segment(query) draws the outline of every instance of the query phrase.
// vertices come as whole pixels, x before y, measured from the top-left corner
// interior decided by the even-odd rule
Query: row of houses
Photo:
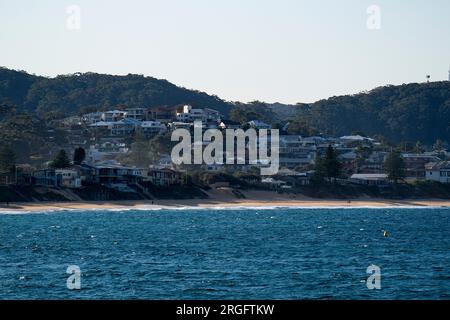
[[[309,185],[313,172],[313,171],[302,173],[286,170],[285,170],[274,177],[265,178],[261,180],[262,183],[268,185],[273,189],[279,190],[282,189],[290,189],[295,186]],[[338,179],[338,183],[351,184],[365,186],[386,186],[392,183],[389,179],[387,174],[383,173],[356,173],[358,174],[353,174],[347,179]],[[441,162],[430,163],[426,164],[424,181],[432,181],[446,184],[450,182],[450,161],[439,161]]]
[[[132,119],[140,121],[156,121],[164,123],[168,123],[174,121],[186,122],[201,121],[207,122],[208,121],[219,121],[221,117],[220,113],[215,110],[207,108],[198,109],[186,104],[179,110],[174,110],[170,108],[134,108],[122,110],[112,110],[101,112],[88,113],[82,116],[80,120],[83,124],[91,125],[100,122],[117,122],[126,119]]]
[[[138,121],[140,120],[126,118],[118,121],[100,121],[89,125],[89,129],[94,130],[94,134],[97,136],[124,137],[131,136],[138,131],[142,133],[147,137],[154,136],[158,134],[162,134],[167,131],[167,126],[158,121]]]
[[[124,192],[136,192],[132,187],[143,182],[149,182],[154,185],[167,187],[175,185],[181,185],[186,182],[185,173],[170,168],[154,167],[146,169],[124,166],[114,161],[99,162],[101,163],[75,165],[69,168],[59,169],[47,169],[35,170],[30,172],[8,173],[0,174],[0,185],[23,185],[42,186],[46,187],[78,189],[85,185],[101,185]]]
[[[258,120],[253,120],[244,125],[223,119],[218,111],[207,108],[201,109],[186,105],[177,110],[168,108],[158,108],[154,109],[138,108],[91,113],[81,117],[80,123],[85,124],[94,137],[91,141],[87,150],[86,162],[93,165],[106,160],[112,160],[125,155],[130,151],[130,137],[138,131],[149,137],[172,130],[181,128],[193,130],[195,121],[202,121],[203,130],[216,128],[221,129],[237,129],[241,128],[270,129],[271,125]],[[358,135],[351,135],[339,137],[329,137],[319,136],[305,137],[298,135],[280,135],[279,161],[281,169],[293,170],[297,172],[308,172],[313,168],[317,157],[324,154],[330,144],[336,150],[343,167],[344,176],[348,177],[355,183],[379,183],[384,177],[384,164],[389,153],[380,143],[371,138]],[[406,166],[406,174],[409,180],[423,180],[435,177],[426,173],[426,165],[430,163],[437,163],[441,161],[441,157],[435,153],[426,153],[420,154],[402,153]],[[208,171],[239,170],[243,171],[262,164],[250,162],[248,166],[232,166],[213,165],[203,166],[198,169]],[[159,163],[164,162],[167,167],[172,166],[169,155],[163,155]],[[232,157],[236,160],[236,155],[231,155],[224,153],[224,157]],[[209,142],[204,142],[202,147],[207,148]]]
[[[422,180],[438,182],[443,183],[450,183],[450,161],[438,161],[424,164],[424,176],[420,175]],[[370,173],[365,173],[363,174],[353,174],[349,179],[349,181],[355,184],[364,185],[384,185],[389,184],[389,182],[387,174],[380,173],[376,174]]]
[[[189,105],[185,105],[179,110],[174,110],[163,108],[152,109],[138,108],[122,110],[115,110],[85,114],[79,120],[71,116],[72,121],[68,121],[73,124],[69,130],[74,130],[74,127],[86,127],[95,137],[129,137],[138,131],[142,132],[147,138],[167,131],[181,128],[188,129],[192,129],[195,121],[202,121],[204,130],[211,129],[237,129],[242,127],[242,125],[229,120],[223,120],[221,114],[216,110],[205,108],[194,108]],[[270,129],[271,125],[258,120],[251,120],[245,126],[258,129]]]

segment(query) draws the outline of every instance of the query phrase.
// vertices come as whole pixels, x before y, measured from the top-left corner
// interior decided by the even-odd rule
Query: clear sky
[[[310,102],[336,95],[355,93],[382,85],[424,81],[428,73],[434,81],[447,80],[450,66],[450,1],[446,0],[232,0],[69,0],[0,0],[0,65],[46,76],[88,71],[113,74],[135,73],[166,79],[178,85],[207,92],[232,101],[260,100],[285,103]],[[76,5],[81,9],[79,29],[73,28],[76,15],[65,12],[70,5]],[[381,11],[380,20],[366,12],[370,5],[378,5]],[[380,21],[380,29],[368,29],[367,22]]]

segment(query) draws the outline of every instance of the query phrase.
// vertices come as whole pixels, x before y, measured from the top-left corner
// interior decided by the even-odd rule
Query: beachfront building
[[[52,187],[81,188],[81,179],[77,170],[70,168],[66,169],[48,169],[38,170],[33,173],[34,184],[38,186]]]
[[[54,169],[44,169],[42,170],[38,170],[33,173],[34,184],[38,186],[55,187],[57,187],[60,183]]]
[[[120,155],[126,154],[129,150],[125,143],[111,140],[93,145],[92,144],[86,152],[85,162],[89,164],[93,164],[101,161],[113,159]]]
[[[354,184],[363,185],[368,185],[372,186],[377,185],[386,185],[389,183],[387,174],[372,174],[364,173],[362,174],[354,174],[350,177],[349,181]]]
[[[75,189],[76,188],[81,188],[81,179],[77,170],[71,169],[57,169],[56,168],[55,173],[57,177],[57,181],[59,181],[59,185],[58,186],[62,187]]]
[[[384,164],[389,154],[388,152],[378,151],[374,151],[365,159],[363,159],[362,163],[358,165],[358,170],[359,172],[370,173],[384,173]]]
[[[444,183],[450,183],[450,161],[442,161],[440,162],[430,163],[426,165],[426,180],[439,182]]]
[[[269,177],[271,178],[265,178],[261,180],[261,183],[266,186],[267,186],[271,189],[276,190],[280,189],[286,186],[287,186],[287,182],[280,180],[276,180],[275,178]]]
[[[431,163],[436,163],[441,161],[441,159],[434,155],[421,154],[403,153],[402,158],[404,159],[406,171],[406,177],[408,178],[421,179],[425,179],[425,168],[426,164]]]
[[[174,185],[179,185],[183,184],[185,180],[184,173],[179,171],[174,170],[169,168],[152,168],[148,170],[148,175],[147,177],[150,182],[157,186],[163,186],[168,187]]]

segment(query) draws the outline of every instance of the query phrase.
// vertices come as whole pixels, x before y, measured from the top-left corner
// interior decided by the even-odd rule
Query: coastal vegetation
[[[259,119],[274,125],[290,122],[288,133],[310,135],[321,133],[336,136],[357,132],[370,136],[377,136],[382,140],[398,143],[409,143],[413,149],[417,141],[430,146],[439,139],[450,136],[450,82],[412,83],[398,86],[390,85],[353,95],[338,96],[308,104],[287,105],[279,104],[269,104],[258,101],[249,103],[227,102],[216,96],[197,91],[179,87],[167,81],[139,75],[116,76],[92,73],[79,73],[49,78],[33,75],[24,72],[0,68],[0,118],[1,122],[12,113],[17,117],[37,117],[41,119],[51,119],[107,109],[113,107],[121,109],[139,107],[177,106],[181,104],[189,104],[201,108],[206,107],[216,109],[234,121],[243,123],[249,120]],[[37,129],[35,124],[30,126],[28,130]]]

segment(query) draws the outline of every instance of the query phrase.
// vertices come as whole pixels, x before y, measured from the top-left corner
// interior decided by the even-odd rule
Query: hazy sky
[[[282,102],[286,103],[311,102],[335,95],[355,93],[382,85],[425,81],[425,75],[430,74],[435,81],[447,79],[450,66],[450,0],[272,0],[132,0],[122,1],[70,0],[0,0],[0,65],[46,76],[89,71],[114,74],[136,73],[166,79],[178,85],[218,95],[226,100]],[[367,14],[370,5],[378,5],[381,10],[380,29],[368,29],[367,24],[368,17],[376,23],[376,16]],[[66,10],[71,4],[80,7],[80,29],[76,29],[76,13],[68,14]]]

